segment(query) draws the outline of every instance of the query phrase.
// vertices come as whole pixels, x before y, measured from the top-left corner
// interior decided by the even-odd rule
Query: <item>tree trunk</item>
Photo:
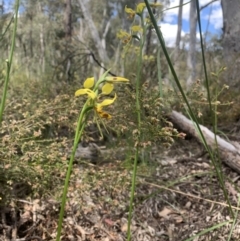
[[[174,60],[175,65],[176,63],[179,55],[180,47],[181,38],[182,24],[182,16],[183,0],[179,0],[179,4],[178,17],[178,24],[177,33],[175,47]]]
[[[30,14],[29,13],[30,23],[30,28],[29,35],[29,39],[30,45],[29,43],[30,47],[29,45],[30,51],[30,58],[33,58],[34,54],[33,53],[33,35],[32,37],[33,33],[32,35],[33,23],[33,15],[32,10]]]
[[[0,3],[1,15],[3,15],[4,11],[4,0],[2,0],[1,5]]]
[[[196,0],[192,0],[190,4],[190,16],[189,20],[190,28],[190,32],[189,47],[187,63],[188,64],[189,76],[187,82],[187,88],[189,89],[192,85],[195,80],[196,76],[196,29],[197,25],[196,6]]]
[[[41,24],[40,29],[40,42],[41,50],[40,59],[40,63],[42,74],[46,73],[45,72],[45,48],[44,35],[43,24]]]
[[[65,0],[65,8],[64,21],[64,25],[66,45],[66,53],[68,56],[68,51],[69,43],[71,42],[72,32],[72,13],[71,4],[71,0]],[[66,69],[65,73],[67,81],[70,81],[71,77],[71,57],[68,57],[66,60]]]
[[[111,20],[106,18],[107,12],[105,8],[103,16],[106,19],[104,19],[102,28],[103,30],[102,38],[101,40],[103,48],[106,50],[106,44],[107,46],[106,39],[107,35],[111,26]],[[99,72],[99,76],[102,76],[103,72],[104,74],[104,70],[102,67]],[[101,66],[105,67],[105,64],[102,60],[101,65]]]
[[[150,54],[151,41],[152,35],[152,26],[149,26],[147,31],[146,44],[145,54],[148,55]],[[154,7],[152,10],[153,14],[157,13],[156,12],[156,10]],[[156,1],[158,0],[154,0],[154,3],[158,2]]]
[[[40,50],[41,48],[40,57],[40,61],[41,73],[44,74],[45,72],[45,42],[44,27],[42,21],[40,23],[40,36],[39,34],[40,40]],[[43,15],[43,9],[40,2],[39,3],[39,13],[40,11]]]
[[[78,0],[79,4],[82,10],[83,15],[84,17],[84,21],[86,21],[90,34],[91,32],[92,38],[92,39],[96,47],[96,49],[98,52],[99,57],[103,63],[109,62],[109,59],[106,53],[106,48],[105,50],[103,45],[102,47],[102,42],[97,29],[92,18],[92,15],[88,8],[88,2],[90,1],[84,0]]]
[[[65,0],[65,11],[64,22],[65,36],[66,40],[71,40],[72,32],[72,25],[71,27],[72,17],[71,4],[71,0]]]
[[[224,60],[227,67],[227,72],[226,70],[225,75],[226,84],[231,85],[229,86],[240,88],[240,32],[240,1],[238,0],[221,0],[223,15],[223,44],[222,42],[223,48]]]

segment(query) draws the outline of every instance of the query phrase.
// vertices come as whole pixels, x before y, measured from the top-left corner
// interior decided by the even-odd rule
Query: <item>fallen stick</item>
[[[234,170],[238,173],[240,174],[240,144],[237,142],[229,142],[218,136],[216,136],[217,143],[220,156],[221,159],[223,163],[224,163]],[[182,114],[178,112],[174,111],[173,111],[168,115],[172,122],[174,124],[180,127],[182,131],[193,136],[197,139],[202,143],[202,141],[197,129],[196,126],[195,122],[194,122],[186,117]],[[206,142],[213,150],[216,149],[215,137],[214,133],[204,126],[203,125],[199,125],[204,137],[205,137],[206,141]]]

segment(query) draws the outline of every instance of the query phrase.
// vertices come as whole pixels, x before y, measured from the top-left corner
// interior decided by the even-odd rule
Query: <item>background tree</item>
[[[64,19],[65,37],[66,43],[67,43],[71,44],[72,32],[72,15],[71,0],[65,0],[64,6],[65,5]],[[70,70],[71,66],[71,58],[72,57],[68,56],[66,62],[66,76],[67,80],[70,80],[71,76]],[[68,44],[66,44],[66,52],[68,52]]]
[[[0,8],[1,16],[3,14],[4,10],[4,0],[2,0],[0,3]]]
[[[196,0],[192,0],[190,4],[189,27],[190,25],[189,40],[189,49],[188,53],[187,62],[189,72],[189,76],[187,80],[187,88],[190,88],[192,84],[196,77],[196,33],[197,25],[196,6]]]
[[[179,55],[180,47],[181,38],[182,24],[182,18],[183,4],[183,0],[179,0],[178,18],[178,24],[177,33],[175,45],[174,62],[176,62]]]
[[[134,73],[134,61],[128,58],[128,63],[124,65],[120,54],[123,46],[116,36],[117,32],[121,29],[128,31],[131,23],[124,11],[125,6],[134,8],[140,0],[113,0],[97,2],[92,0],[68,0],[50,1],[22,0],[21,4],[15,61],[13,71],[17,70],[17,78],[41,79],[46,87],[56,82],[83,79],[87,77],[88,73],[93,73],[96,77],[103,71],[102,67],[109,68],[114,72],[122,75],[126,74],[130,76]],[[183,79],[188,79],[188,83],[195,79],[198,70],[194,66],[196,50],[196,21],[195,17],[190,17],[191,27],[190,42],[185,41],[185,46],[190,46],[180,49],[181,55],[175,54],[174,58],[178,55],[180,67],[181,75]],[[144,79],[157,79],[156,51],[158,47],[155,40],[156,38],[154,31],[149,29],[148,33],[147,44],[145,51],[147,55],[155,57],[152,61],[146,62],[144,66]],[[7,34],[2,42],[0,47],[3,58],[7,58],[9,46],[9,35]],[[181,11],[182,0],[180,2],[178,26],[178,31],[176,43],[176,48],[179,49],[181,38]],[[11,15],[4,17],[2,14],[0,27],[4,29],[11,18]],[[166,76],[168,72],[164,58],[161,58],[162,77]],[[192,1],[191,6],[191,16],[195,15],[194,5],[196,1]],[[165,9],[168,5],[168,1],[161,1]],[[164,13],[160,11],[158,17],[164,19]],[[0,66],[6,66],[3,61]],[[170,53],[175,49],[169,48]]]
[[[240,88],[240,77],[239,79],[240,73],[240,31],[240,13],[239,15],[240,7],[240,1],[236,0],[229,1],[225,0],[220,1],[222,5],[223,19],[223,41],[222,43],[224,60],[228,68],[227,69],[225,77],[226,84]]]

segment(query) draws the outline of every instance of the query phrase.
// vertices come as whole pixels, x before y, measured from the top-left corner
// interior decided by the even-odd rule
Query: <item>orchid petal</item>
[[[131,27],[131,30],[134,32],[142,32],[143,30],[141,26],[139,25],[135,25]]]
[[[127,15],[128,13],[130,18],[134,18],[136,12],[132,9],[127,7],[126,5],[125,8],[125,13],[126,11]]]
[[[94,85],[94,77],[90,77],[92,78],[87,78],[84,82],[84,88],[89,89],[93,87]]]
[[[129,8],[126,6],[125,7],[125,11],[126,13],[135,15],[135,11],[133,9]]]
[[[102,94],[109,95],[112,91],[114,87],[112,83],[107,83],[103,85],[102,88]]]
[[[103,106],[107,106],[112,104],[116,99],[117,97],[115,93],[115,97],[112,99],[106,99],[102,101],[102,102],[97,104],[96,106],[97,110],[101,110]]]
[[[117,34],[117,37],[120,39],[124,38],[128,38],[132,36],[131,35],[125,31],[123,30],[119,30]]]
[[[160,3],[150,3],[150,5],[149,3],[150,7],[156,8],[157,7],[162,7],[162,4]]]
[[[106,81],[111,83],[118,82],[129,82],[129,80],[125,78],[116,76],[107,76],[105,79]]]
[[[102,118],[107,119],[111,119],[112,117],[110,114],[101,110],[97,110],[98,115]]]
[[[87,94],[89,98],[90,96],[91,99],[95,99],[97,97],[96,93],[89,89],[80,89],[75,92],[75,96],[79,96],[82,95]]]
[[[144,3],[140,3],[137,5],[136,12],[137,14],[141,14],[146,6],[146,4]]]

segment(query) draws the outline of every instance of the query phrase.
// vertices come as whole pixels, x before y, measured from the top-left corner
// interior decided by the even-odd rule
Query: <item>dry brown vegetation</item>
[[[41,94],[41,88],[37,85],[18,87],[18,96],[14,85],[11,90],[1,130],[1,187],[0,191],[2,216],[1,223],[1,235],[4,239],[53,240],[56,234],[57,222],[60,203],[60,198],[72,143],[75,125],[83,101],[73,97],[77,84],[63,84],[62,92],[54,96],[51,91]],[[167,106],[177,104],[173,92],[168,96],[169,102],[165,103],[152,93],[150,97],[143,88],[143,107],[145,111],[145,121],[143,128],[146,142],[139,161],[136,197],[132,226],[133,240],[185,240],[197,233],[220,223],[231,219],[208,156],[204,153],[201,146],[194,139],[180,140],[175,138],[179,134],[163,116]],[[132,152],[130,137],[136,128],[131,101],[134,97],[134,93],[125,85],[114,108],[109,109],[115,118],[108,123],[109,133],[104,131],[105,139],[101,139],[97,129],[90,122],[84,135],[84,140],[86,144],[94,141],[100,147],[106,146],[102,154],[96,156],[93,164],[87,160],[76,159],[70,184],[63,231],[63,240],[77,239],[82,240],[125,240],[130,186],[131,182]],[[225,166],[221,169],[224,174],[229,196],[233,206],[238,207],[238,175]],[[220,237],[229,235],[231,222],[202,236],[198,240],[220,240]],[[203,112],[205,107],[198,101],[194,109]],[[232,237],[235,241],[238,237],[238,224],[236,224]],[[236,133],[237,128],[228,130]]]

